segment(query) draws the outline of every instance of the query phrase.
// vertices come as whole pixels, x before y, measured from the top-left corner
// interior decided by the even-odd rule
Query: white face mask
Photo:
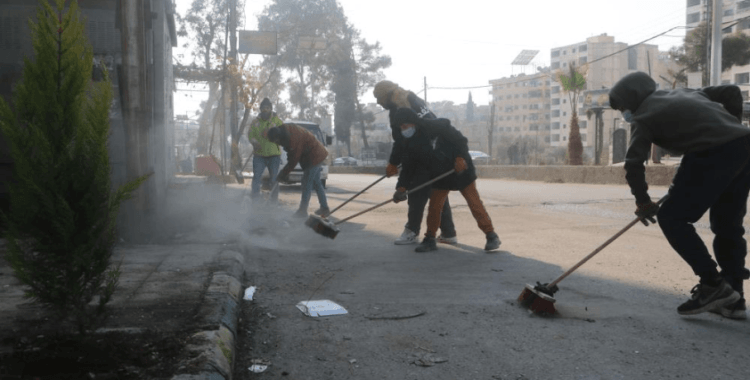
[[[621,112],[624,120],[629,123],[632,123],[632,112],[629,110],[625,110]]]
[[[402,128],[401,133],[404,136],[402,137],[408,138],[412,137],[415,134],[416,130],[415,126],[412,126],[404,130]]]

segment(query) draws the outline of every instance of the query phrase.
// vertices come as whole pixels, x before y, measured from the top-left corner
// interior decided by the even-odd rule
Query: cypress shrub
[[[30,20],[34,58],[25,58],[22,78],[14,90],[12,107],[0,98],[0,128],[10,148],[14,166],[13,181],[8,184],[11,205],[8,213],[2,215],[6,226],[7,258],[17,278],[28,287],[25,295],[48,309],[57,320],[73,322],[81,336],[106,318],[106,304],[110,301],[118,282],[120,267],[112,262],[116,231],[116,219],[120,204],[146,180],[147,176],[136,179],[116,189],[112,187],[108,149],[109,113],[112,102],[112,86],[104,67],[104,81],[92,82],[93,50],[84,33],[84,24],[75,0],[65,9],[65,0],[54,0],[55,10],[47,0],[41,0],[36,22]]]

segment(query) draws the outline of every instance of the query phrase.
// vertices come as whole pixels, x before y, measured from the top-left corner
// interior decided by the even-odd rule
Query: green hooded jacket
[[[256,139],[259,144],[259,148],[252,154],[265,157],[278,156],[281,154],[280,147],[276,144],[271,142],[262,135],[262,132],[272,127],[281,126],[283,123],[274,112],[268,120],[262,120],[259,116],[254,119],[251,124],[248,133],[249,140]]]

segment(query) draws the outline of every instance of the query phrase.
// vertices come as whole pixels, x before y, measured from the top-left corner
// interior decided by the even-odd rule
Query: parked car
[[[358,166],[358,160],[353,157],[339,157],[333,160],[333,166]]]
[[[475,165],[486,165],[490,164],[491,158],[490,156],[483,152],[479,151],[469,151],[469,153]]]

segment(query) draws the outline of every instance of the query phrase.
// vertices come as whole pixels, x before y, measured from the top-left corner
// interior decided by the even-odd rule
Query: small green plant
[[[9,146],[14,164],[14,179],[8,185],[11,203],[9,212],[2,215],[6,228],[5,235],[8,248],[6,256],[17,278],[28,287],[26,296],[40,303],[62,321],[72,320],[81,335],[105,318],[106,304],[111,300],[119,279],[119,265],[112,264],[117,214],[120,206],[148,177],[141,177],[113,191],[110,178],[110,167],[107,145],[109,134],[109,112],[112,102],[112,87],[106,72],[104,81],[92,83],[93,51],[84,34],[84,25],[75,0],[64,13],[65,0],[55,0],[56,10],[46,0],[42,0],[36,22],[29,20],[35,57],[25,60],[22,78],[13,92],[13,108],[0,98],[0,130]],[[96,296],[98,300],[95,306],[91,304]]]

